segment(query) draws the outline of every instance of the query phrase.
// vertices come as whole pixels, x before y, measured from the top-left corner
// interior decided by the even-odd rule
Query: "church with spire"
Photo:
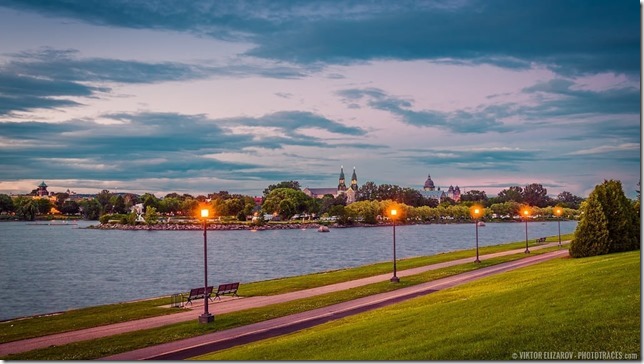
[[[341,195],[346,195],[347,199],[347,204],[355,202],[357,198],[358,184],[357,176],[355,166],[353,169],[349,187],[347,187],[343,166],[341,166],[340,174],[338,180],[338,184],[337,188],[311,188],[307,187],[302,190],[307,195],[314,198],[321,198],[327,195],[331,195],[335,198]]]

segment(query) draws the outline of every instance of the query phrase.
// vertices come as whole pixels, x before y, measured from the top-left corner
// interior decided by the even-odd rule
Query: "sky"
[[[221,191],[259,196],[268,185],[293,179],[308,188],[336,187],[341,166],[349,176],[355,166],[359,185],[367,181],[421,189],[428,174],[441,189],[459,185],[461,191],[482,190],[492,197],[507,187],[541,183],[553,197],[564,191],[583,197],[606,179],[621,180],[626,195],[633,198],[641,175],[640,71],[641,5],[632,1],[575,0],[335,1],[31,0],[0,0],[0,193],[27,194],[44,180],[53,192],[97,193],[106,188],[112,192],[204,194]]]

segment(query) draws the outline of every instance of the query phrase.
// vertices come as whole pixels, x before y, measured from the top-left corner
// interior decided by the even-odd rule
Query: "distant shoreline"
[[[296,230],[317,229],[321,226],[326,226],[332,228],[375,227],[383,227],[392,226],[392,223],[367,224],[358,222],[347,225],[340,225],[336,223],[329,224],[311,223],[287,223],[269,224],[258,226],[247,224],[218,224],[212,223],[207,225],[207,230],[212,231],[235,231],[239,230],[252,231],[275,230]],[[143,231],[147,230],[154,231],[190,231],[203,230],[203,224],[174,224],[136,225],[132,225],[112,223],[105,224],[91,225],[84,229],[113,230],[126,230]],[[398,226],[417,225],[437,225],[460,224],[473,224],[473,221],[460,221],[426,222],[416,222],[401,224],[397,223]],[[520,220],[485,221],[488,223],[496,222],[501,223],[524,223]],[[554,221],[546,219],[535,219],[530,222],[537,222]]]

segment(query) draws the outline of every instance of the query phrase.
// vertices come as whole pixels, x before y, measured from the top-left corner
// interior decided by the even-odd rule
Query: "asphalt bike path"
[[[0,356],[29,351],[52,346],[59,346],[71,343],[116,335],[128,332],[154,328],[196,319],[203,309],[203,302],[199,301],[179,313],[148,318],[107,325],[16,341],[0,344]],[[392,277],[390,273],[355,280],[277,295],[234,298],[226,297],[222,300],[209,304],[209,311],[215,315],[255,308],[285,302],[358,287],[379,282],[387,281]],[[464,258],[396,272],[399,278],[422,273],[428,271],[472,262],[472,257]],[[481,260],[521,253],[526,249],[521,248],[513,250],[483,255],[479,256]],[[559,245],[556,242],[530,247],[532,251]],[[479,272],[487,268],[474,271]],[[567,253],[567,249],[562,251]],[[307,313],[297,314],[302,315]]]

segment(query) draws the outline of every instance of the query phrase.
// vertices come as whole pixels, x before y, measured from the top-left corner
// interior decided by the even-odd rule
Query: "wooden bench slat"
[[[188,303],[192,304],[192,300],[202,298],[204,298],[204,287],[198,287],[200,288],[195,288],[191,289],[187,299],[186,305]],[[206,294],[205,296],[212,301],[213,301],[212,297],[211,297],[214,286],[208,286],[206,292],[205,290]]]
[[[215,298],[217,298],[221,299],[221,296],[227,294],[231,294],[238,297],[237,292],[237,291],[239,287],[239,282],[234,282],[236,283],[231,283],[223,284],[219,285],[216,293],[215,294]]]

